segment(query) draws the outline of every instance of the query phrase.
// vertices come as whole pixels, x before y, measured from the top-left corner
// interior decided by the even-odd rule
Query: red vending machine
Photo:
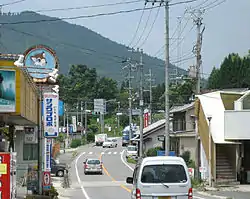
[[[10,190],[11,192],[10,181],[10,170],[11,154],[6,152],[0,152],[0,199],[10,199],[11,197]]]

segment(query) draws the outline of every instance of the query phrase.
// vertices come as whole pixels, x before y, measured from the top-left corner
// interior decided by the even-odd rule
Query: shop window
[[[32,160],[38,160],[38,145],[36,144],[24,144],[23,147],[23,160],[27,160],[25,161]]]

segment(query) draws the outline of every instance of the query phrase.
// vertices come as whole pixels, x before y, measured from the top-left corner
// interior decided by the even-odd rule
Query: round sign
[[[45,80],[49,77],[49,73],[53,72],[54,69],[58,69],[58,61],[54,51],[48,47],[42,45],[38,45],[31,48],[27,50],[24,54],[24,66],[28,68],[27,69],[31,77],[35,79],[41,80]]]

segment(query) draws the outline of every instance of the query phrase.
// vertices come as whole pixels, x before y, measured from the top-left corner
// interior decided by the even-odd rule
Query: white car
[[[159,156],[157,157],[147,157],[138,162],[134,170],[133,177],[128,177],[126,181],[128,184],[132,184],[131,199],[137,198],[144,199],[154,198],[179,199],[193,199],[193,193],[192,189],[191,180],[188,173],[188,169],[186,164],[184,160],[180,157]]]
[[[129,145],[126,150],[126,158],[131,157],[137,157],[138,155],[138,153],[137,146],[131,145]]]
[[[117,147],[117,140],[112,138],[108,138],[103,144],[103,148],[112,148]]]

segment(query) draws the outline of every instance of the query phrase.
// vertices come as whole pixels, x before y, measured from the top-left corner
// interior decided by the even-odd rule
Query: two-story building
[[[209,155],[211,158],[211,164],[212,178],[215,183],[235,182],[240,181],[243,183],[250,183],[250,139],[249,121],[250,115],[250,91],[215,91],[207,94],[199,95],[195,105],[195,115],[197,116],[198,124],[198,132],[200,136],[201,144],[204,151],[205,157],[204,161],[201,161],[202,167],[207,167],[207,171],[210,166],[206,166],[209,159]]]

